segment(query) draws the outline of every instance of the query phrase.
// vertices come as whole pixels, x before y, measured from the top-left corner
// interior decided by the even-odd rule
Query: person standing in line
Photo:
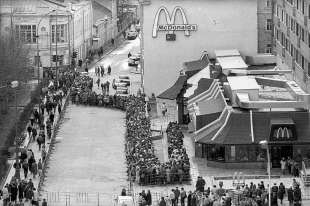
[[[103,65],[99,66],[101,67],[101,72],[100,70],[101,76],[102,77],[103,77],[105,72],[104,66]],[[100,75],[99,74],[99,76],[100,76]]]
[[[24,173],[24,178],[27,179],[27,177],[29,166],[27,160],[25,159],[22,164],[22,166]]]
[[[41,177],[43,168],[42,164],[41,159],[39,159],[38,166],[38,173],[39,177]]]
[[[152,205],[152,197],[149,189],[146,195],[146,199],[145,197],[146,203],[147,205],[150,206]]]
[[[280,162],[282,175],[285,175],[286,165],[286,161],[284,157],[280,160]]]
[[[288,187],[287,193],[287,197],[289,204],[289,206],[293,206],[293,199],[294,201],[293,196],[293,190],[291,186],[289,189]]]
[[[109,64],[108,69],[108,73],[107,71],[108,75],[111,75],[111,66]]]
[[[175,190],[174,189],[175,197],[175,202],[177,206],[178,204],[178,203],[180,195],[180,191],[177,186]]]
[[[60,116],[61,113],[61,109],[62,111],[61,106],[61,105],[62,104],[58,103],[58,113]]]
[[[187,196],[185,191],[183,187],[182,186],[180,195],[181,197],[181,206],[185,206],[185,199]]]
[[[192,193],[190,190],[187,197],[187,206],[192,206],[191,201],[192,203]]]
[[[279,186],[278,193],[278,199],[279,199],[282,206],[283,202],[283,201],[286,189],[285,191],[285,187],[282,182],[281,182]]]
[[[106,91],[109,96],[109,91],[110,83],[108,80],[105,84],[106,86]]]
[[[98,88],[99,90],[100,82],[100,78],[98,78],[96,82]]]
[[[167,206],[166,202],[164,198],[165,197],[161,197],[161,199],[159,203],[159,206]]]

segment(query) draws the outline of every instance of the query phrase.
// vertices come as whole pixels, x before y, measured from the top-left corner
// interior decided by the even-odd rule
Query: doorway
[[[283,156],[286,160],[288,156],[289,157],[293,158],[293,145],[277,145],[275,146],[271,146],[271,160],[272,168],[280,168],[280,162]]]

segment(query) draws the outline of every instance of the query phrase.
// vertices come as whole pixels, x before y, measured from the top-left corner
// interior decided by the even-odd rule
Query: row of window
[[[301,11],[304,15],[305,14],[306,4],[305,5],[305,0],[286,0],[287,2],[293,6],[294,6],[298,9],[297,10]],[[308,7],[308,8],[310,12],[310,4]]]
[[[35,25],[16,25],[15,28],[15,37],[21,41],[29,44],[36,43],[37,41],[37,26]],[[61,25],[57,25],[57,29],[56,30],[56,25],[52,25],[51,38],[52,36],[52,43],[56,43],[56,39],[58,43],[63,43],[68,41],[68,31],[67,33],[68,28],[67,24],[59,24]],[[57,34],[56,32],[57,30]]]
[[[286,38],[285,34],[277,29],[275,29],[276,34],[276,38],[278,41],[287,52],[288,53],[289,53],[291,57],[295,58],[295,61],[303,70],[307,69],[308,71],[309,76],[310,74],[310,63],[300,52],[297,48],[295,48],[288,38]],[[285,56],[285,54],[286,53],[282,52],[282,56]],[[310,39],[310,34],[309,37]]]
[[[281,9],[281,16],[278,16],[281,22],[288,28],[297,36],[300,37],[303,42],[306,42],[307,30],[301,25],[292,17],[289,15],[283,10],[278,7],[280,11]],[[310,38],[309,37],[308,43],[309,48],[310,46]],[[307,36],[310,37],[309,35]],[[278,12],[277,13],[278,15]]]

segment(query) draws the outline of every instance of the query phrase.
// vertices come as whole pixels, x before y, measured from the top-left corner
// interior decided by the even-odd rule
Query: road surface
[[[125,160],[124,148],[125,124],[125,113],[121,111],[99,107],[79,105],[74,105],[70,103],[66,109],[63,121],[56,136],[56,142],[55,149],[51,155],[45,180],[42,189],[42,193],[43,197],[48,198],[50,205],[97,205],[98,199],[101,205],[107,205],[111,206],[112,197],[116,195],[120,194],[122,188],[128,186],[126,170],[127,166]],[[139,85],[140,76],[130,72],[136,69],[128,67],[127,58],[128,52],[137,53],[139,49],[139,39],[132,41],[126,41],[117,49],[109,54],[97,64],[111,65],[112,69],[111,75],[101,78],[101,81],[111,80],[121,74],[129,75],[131,80],[137,85]],[[91,76],[95,76],[94,67],[89,70]],[[131,90],[137,90],[134,85]],[[101,91],[96,88],[96,93]]]

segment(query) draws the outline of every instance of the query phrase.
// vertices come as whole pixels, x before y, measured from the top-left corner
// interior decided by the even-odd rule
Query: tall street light
[[[18,151],[17,136],[17,121],[18,117],[17,119],[18,114],[17,113],[17,88],[19,84],[19,82],[17,81],[12,81],[11,84],[11,88],[15,89],[15,159],[17,163],[18,157]]]
[[[51,13],[56,11],[57,10],[53,10],[47,13],[39,20],[36,31],[37,51],[37,69],[38,75],[37,73],[38,82],[38,86],[41,86],[39,85],[40,83],[40,55],[39,51],[40,53],[39,48],[39,28],[40,24],[44,17],[50,14]],[[42,102],[39,102],[39,115],[40,113],[40,103]]]
[[[270,169],[271,165],[270,156],[269,145],[267,140],[263,140],[258,143],[263,147],[261,148],[263,148],[267,150],[267,164],[269,165],[267,165],[268,181],[268,205],[271,206],[271,167]]]

